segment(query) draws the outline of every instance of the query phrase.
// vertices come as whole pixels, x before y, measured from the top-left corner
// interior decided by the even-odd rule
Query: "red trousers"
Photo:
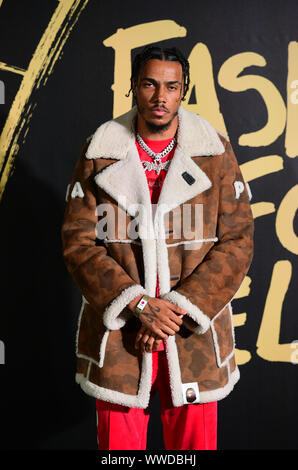
[[[165,350],[152,353],[152,364],[153,368],[151,398],[158,389],[160,399],[164,443],[167,450],[216,450],[217,442],[217,401],[203,404],[189,404],[178,407],[174,407],[172,403],[167,362]],[[147,430],[149,418],[149,409],[132,408],[96,399],[98,450],[146,450],[147,438]]]

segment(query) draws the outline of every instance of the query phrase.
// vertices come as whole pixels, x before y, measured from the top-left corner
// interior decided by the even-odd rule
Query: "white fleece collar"
[[[130,111],[122,115],[99,126],[92,137],[90,144],[86,153],[86,157],[90,159],[103,158],[111,158],[121,160],[127,157],[128,152],[135,143],[134,123],[137,113],[137,108],[135,105]],[[225,150],[216,130],[209,122],[202,117],[186,110],[179,106],[178,113],[179,124],[177,136],[177,149],[179,148],[184,155],[189,157],[196,156],[206,156],[223,154]]]

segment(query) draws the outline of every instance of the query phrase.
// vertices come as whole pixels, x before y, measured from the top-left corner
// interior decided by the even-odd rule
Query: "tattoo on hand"
[[[147,304],[152,313],[148,313],[143,311],[142,312],[141,314],[147,317],[148,321],[148,322],[152,323],[154,321],[153,318],[157,318],[156,311],[160,311],[160,309],[161,308],[157,307],[155,309],[151,306],[149,302]]]
[[[149,302],[147,303],[149,304],[147,304],[151,311],[152,312],[153,312],[156,317],[155,312],[159,312],[160,310],[160,308],[159,307],[155,307],[155,309],[151,306]]]
[[[152,315],[152,314],[144,312],[140,313],[140,315],[145,315],[143,316],[147,317],[148,322],[152,323],[153,321],[152,317],[151,319]]]

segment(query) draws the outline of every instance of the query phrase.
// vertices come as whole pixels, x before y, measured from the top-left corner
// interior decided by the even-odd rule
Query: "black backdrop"
[[[0,395],[1,434],[0,449],[96,449],[95,404],[75,383],[75,335],[81,298],[64,265],[61,253],[60,229],[65,205],[65,194],[75,163],[84,141],[100,124],[117,114],[115,89],[123,84],[117,78],[112,91],[116,69],[115,50],[102,43],[121,28],[125,31],[140,24],[133,37],[137,47],[132,47],[131,57],[148,41],[178,46],[188,57],[199,42],[208,52],[213,67],[209,76],[204,57],[194,57],[191,69],[207,77],[191,89],[186,104],[198,105],[193,110],[200,113],[227,132],[253,194],[252,202],[255,218],[255,255],[242,295],[233,300],[237,354],[241,377],[232,394],[219,403],[218,449],[297,449],[297,309],[297,202],[298,146],[297,142],[298,120],[295,90],[298,78],[297,26],[298,4],[295,0],[235,0],[149,1],[54,0],[34,1],[3,0],[0,4],[0,96],[1,242]],[[148,449],[163,449],[158,399],[157,395],[151,403],[152,412],[148,436]],[[200,104],[200,83],[203,90],[211,83],[220,109]],[[167,32],[174,25],[183,27],[180,38],[174,31],[171,38],[161,40],[160,31]],[[270,128],[256,139],[241,140],[243,136],[263,129],[267,124]],[[152,21],[155,31],[147,41],[144,27]],[[125,34],[118,46],[117,54],[129,39]],[[128,77],[123,72],[125,91],[129,89]],[[225,129],[215,117],[223,116]],[[236,67],[227,60],[238,59]],[[241,67],[241,57],[248,61]]]

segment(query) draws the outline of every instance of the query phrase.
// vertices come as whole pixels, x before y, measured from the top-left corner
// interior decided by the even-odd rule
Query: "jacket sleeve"
[[[220,177],[217,234],[218,241],[212,247],[203,260],[188,277],[187,277],[175,288],[161,297],[174,303],[188,312],[188,316],[184,316],[186,326],[198,333],[204,333],[209,327],[213,318],[222,312],[238,291],[251,264],[253,253],[253,240],[254,226],[249,194],[232,148],[229,142],[225,140],[225,152],[221,155],[214,158],[221,158],[220,167]]]
[[[96,225],[98,221],[97,213],[96,184],[94,180],[94,160],[86,158],[85,154],[88,147],[88,142],[86,142],[76,164],[71,183],[68,187],[66,207],[62,224],[62,249],[64,261],[69,272],[82,294],[84,299],[94,310],[103,314],[103,322],[107,328],[112,330],[121,328],[131,314],[128,309],[124,310],[128,303],[140,294],[146,294],[145,288],[134,281],[122,267],[108,254],[103,241],[96,238]]]

